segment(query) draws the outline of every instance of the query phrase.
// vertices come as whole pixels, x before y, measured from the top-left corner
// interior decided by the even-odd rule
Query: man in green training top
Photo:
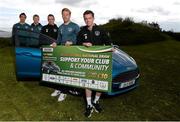
[[[70,21],[71,13],[71,11],[67,8],[62,9],[62,12],[61,12],[64,23],[60,25],[58,32],[58,36],[57,40],[58,44],[65,45],[71,45],[76,44],[76,38],[78,33],[80,29],[78,25]],[[66,94],[68,90],[65,86],[61,86],[59,89],[54,91],[51,95],[52,96],[57,96],[59,95],[58,101],[62,101],[66,98],[67,94]]]
[[[30,30],[30,25],[25,22],[26,18],[27,17],[25,13],[21,13],[19,16],[20,21],[17,23],[13,25],[12,34],[12,44],[15,44],[15,36],[18,36],[19,43],[21,43],[21,45],[25,45],[26,43],[26,39],[28,38],[24,38],[28,36],[28,33],[25,31]]]
[[[70,20],[71,15],[71,11],[67,8],[63,8],[65,9],[62,9],[62,16],[64,23],[60,25],[58,32],[58,43],[59,43],[63,45],[70,44],[76,44],[76,39],[77,35],[80,30],[79,26],[75,23]]]

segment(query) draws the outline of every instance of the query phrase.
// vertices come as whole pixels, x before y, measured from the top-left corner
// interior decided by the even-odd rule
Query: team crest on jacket
[[[72,28],[68,28],[68,31],[71,32],[72,32],[73,29]]]
[[[54,29],[54,32],[57,32],[57,29]]]
[[[48,33],[48,29],[46,29],[46,33]]]
[[[28,29],[28,26],[25,26],[25,29]]]
[[[100,35],[100,31],[95,31],[95,35],[98,36]]]

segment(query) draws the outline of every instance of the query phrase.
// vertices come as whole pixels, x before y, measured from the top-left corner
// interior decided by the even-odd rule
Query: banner
[[[111,91],[112,77],[112,53],[111,51],[112,47],[110,46],[94,46],[90,47],[80,46],[58,46],[55,48],[53,48],[49,46],[43,46],[42,51],[42,80],[43,82],[47,82],[70,86],[72,87],[85,88],[93,89],[94,90],[104,92],[109,92]]]

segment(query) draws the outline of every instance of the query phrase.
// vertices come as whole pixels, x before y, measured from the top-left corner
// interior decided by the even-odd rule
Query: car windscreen
[[[17,29],[14,34],[15,38],[14,37],[15,46],[18,47],[29,47],[38,48],[42,45],[48,45],[53,43],[54,42],[56,41],[52,38],[46,35],[36,32],[29,30],[21,29]]]

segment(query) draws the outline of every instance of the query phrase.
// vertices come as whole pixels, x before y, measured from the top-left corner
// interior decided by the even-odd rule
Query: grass
[[[65,101],[61,102],[57,102],[57,98],[50,97],[51,92],[53,92],[53,89],[45,87],[39,85],[37,81],[27,82],[17,82],[15,76],[14,63],[14,49],[11,47],[4,47],[0,48],[0,120],[180,120],[180,73],[180,42],[171,40],[167,41],[159,42],[144,45],[128,46],[119,47],[132,56],[137,62],[140,68],[141,74],[140,82],[138,88],[132,91],[115,97],[107,98],[102,98],[101,102],[105,110],[100,114],[93,113],[92,117],[88,119],[83,116],[84,108],[85,106],[83,97],[80,97],[69,95]]]

